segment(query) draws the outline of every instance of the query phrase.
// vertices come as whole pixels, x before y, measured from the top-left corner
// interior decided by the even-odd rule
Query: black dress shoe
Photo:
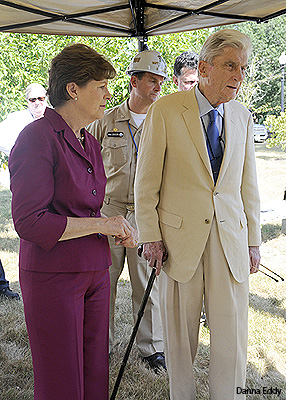
[[[165,356],[163,352],[157,352],[147,357],[143,357],[143,360],[148,363],[149,367],[154,370],[155,373],[157,373],[161,370],[167,370],[167,369],[165,361]]]
[[[5,287],[4,289],[0,290],[0,297],[4,297],[6,299],[20,300],[20,297],[18,293],[11,291],[9,287]]]

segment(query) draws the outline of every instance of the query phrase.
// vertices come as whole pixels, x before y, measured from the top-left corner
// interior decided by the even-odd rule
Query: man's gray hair
[[[248,58],[252,50],[252,46],[251,39],[246,35],[241,32],[234,29],[224,29],[216,32],[207,38],[201,50],[199,57],[199,61],[205,61],[212,65],[214,57],[221,55],[222,51],[225,47],[230,47],[237,48],[246,52]]]
[[[44,87],[40,84],[38,83],[31,83],[31,84],[27,86],[25,93],[25,97],[27,101],[29,98],[30,92],[35,89],[36,89],[40,92],[42,92],[44,96],[46,95],[46,91]]]

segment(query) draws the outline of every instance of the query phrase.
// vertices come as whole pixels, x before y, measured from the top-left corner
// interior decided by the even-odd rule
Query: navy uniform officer
[[[134,209],[134,181],[139,141],[145,118],[150,105],[158,99],[164,80],[168,79],[166,63],[158,51],[147,50],[139,53],[133,58],[126,72],[131,77],[129,85],[130,97],[120,105],[106,111],[103,119],[94,121],[87,129],[94,135],[101,145],[103,161],[107,178],[106,193],[102,213],[108,217],[120,214],[124,216],[135,229],[136,227]],[[127,249],[116,246],[112,238],[110,242],[112,261],[110,269],[111,290],[110,309],[110,329],[109,350],[112,351],[114,339],[114,318],[117,283],[127,258],[132,290],[132,297],[133,315],[135,320],[150,274],[146,261],[138,257],[136,249]],[[157,283],[155,282],[145,310],[144,316],[139,327],[136,340],[141,356],[156,372],[160,367],[166,368],[165,363]]]

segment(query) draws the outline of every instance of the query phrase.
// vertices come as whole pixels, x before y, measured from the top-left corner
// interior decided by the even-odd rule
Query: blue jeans
[[[5,279],[5,275],[3,267],[1,260],[0,261],[0,291],[7,287],[9,287],[9,282]]]

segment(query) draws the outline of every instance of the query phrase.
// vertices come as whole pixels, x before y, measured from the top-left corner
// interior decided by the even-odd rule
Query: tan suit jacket
[[[209,235],[212,219],[216,216],[220,240],[233,277],[239,282],[245,281],[249,274],[249,259],[248,246],[260,246],[260,225],[259,221],[260,207],[256,175],[253,135],[253,122],[250,112],[236,100],[225,104],[225,137],[226,145],[222,164],[216,186],[214,184],[203,128],[200,120],[199,111],[194,89],[171,94],[160,99],[150,107],[145,122],[140,142],[138,163],[135,181],[135,194],[136,216],[140,242],[150,242],[163,240],[169,255],[164,267],[165,272],[172,278],[180,282],[186,282],[191,279],[197,267]]]

